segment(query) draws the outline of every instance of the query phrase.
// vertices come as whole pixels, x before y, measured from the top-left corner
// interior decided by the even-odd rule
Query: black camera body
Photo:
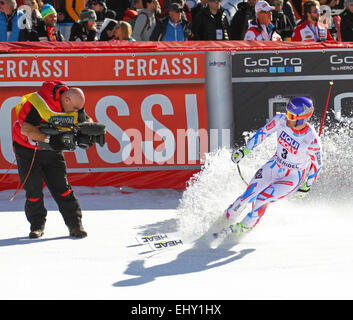
[[[46,134],[51,136],[61,134],[61,139],[65,146],[65,149],[71,151],[75,150],[77,146],[84,149],[87,149],[92,146],[93,143],[97,143],[102,147],[105,143],[105,125],[100,123],[94,122],[83,122],[75,125],[63,126],[62,124],[60,128],[55,127],[53,124],[47,123],[40,125],[40,131]],[[43,150],[51,150],[51,147],[47,144],[41,143],[40,147]]]

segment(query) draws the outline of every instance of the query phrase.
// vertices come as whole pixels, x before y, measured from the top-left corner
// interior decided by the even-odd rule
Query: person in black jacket
[[[268,3],[276,9],[272,11],[272,23],[275,27],[277,33],[280,34],[282,40],[288,40],[288,38],[291,38],[295,25],[292,24],[289,17],[287,16],[283,10],[283,6],[284,4],[283,0],[272,0]]]
[[[349,41],[349,42],[353,41],[353,0],[346,0],[346,7],[344,11],[340,14],[341,19],[340,26],[342,41]]]
[[[97,18],[94,10],[90,9],[83,9],[80,14],[80,20],[79,20],[72,25],[71,30],[69,41],[96,41],[98,40],[97,35],[96,22]]]
[[[258,0],[249,0],[246,2],[242,2],[238,3],[237,7],[237,11],[234,15],[231,21],[230,30],[230,39],[233,40],[243,40],[245,33],[247,30],[249,26],[248,21],[250,21],[256,18],[255,11],[255,5],[257,1]]]
[[[128,0],[106,0],[106,2],[107,8],[113,10],[116,14],[116,20],[122,20],[124,16],[125,11],[130,7],[130,1]]]
[[[102,25],[106,17],[107,18],[116,20],[116,12],[112,10],[107,8],[106,1],[104,0],[89,0],[86,6],[89,8],[94,10],[96,14],[97,18],[97,29],[99,30]]]
[[[182,41],[189,40],[192,34],[191,29],[191,23],[182,17],[183,7],[178,3],[171,3],[168,9],[168,16],[162,18],[157,22],[155,27],[151,35],[150,40],[153,41]]]
[[[205,7],[207,7],[207,0],[201,0],[196,6],[191,9],[192,20],[194,20],[196,16],[201,9]]]
[[[193,23],[192,32],[194,36],[192,40],[229,40],[229,25],[228,20],[226,14],[224,10],[220,4],[220,0],[208,0],[208,6],[201,9],[199,13],[197,14]]]

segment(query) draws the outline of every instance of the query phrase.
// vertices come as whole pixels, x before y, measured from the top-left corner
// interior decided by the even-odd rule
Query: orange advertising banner
[[[0,189],[15,188],[18,181],[16,166],[10,168],[15,158],[12,146],[11,130],[16,118],[14,107],[20,100],[22,95],[38,90],[44,81],[57,79],[65,82],[70,86],[77,86],[83,89],[86,96],[85,110],[93,119],[106,125],[106,144],[102,147],[96,144],[87,150],[78,148],[73,152],[65,152],[70,180],[73,185],[105,185],[139,187],[182,187],[193,172],[199,170],[204,154],[208,151],[207,116],[205,89],[204,55],[200,53],[134,54],[104,54],[63,54],[59,56],[31,55],[8,55],[0,57],[0,180],[7,172],[7,177],[0,182]]]
[[[163,80],[174,79],[178,80],[185,79],[204,79],[204,61],[202,53],[152,54],[124,54],[120,55],[99,53],[95,54],[54,54],[50,55],[42,54],[32,55],[26,54],[2,55],[0,59],[0,78],[2,82],[33,81],[44,81],[50,79],[58,79],[64,81],[76,81],[80,82],[99,81]]]

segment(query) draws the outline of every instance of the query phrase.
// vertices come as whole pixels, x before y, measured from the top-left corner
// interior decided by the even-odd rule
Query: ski
[[[140,245],[147,245],[150,243],[158,242],[180,237],[180,233],[176,232],[174,233],[158,233],[149,235],[139,236],[135,237],[135,238]]]
[[[230,235],[239,236],[238,232],[239,232],[236,228],[236,224],[232,224],[217,230],[214,227],[209,229],[206,233],[199,237],[187,237],[180,232],[168,233],[158,233],[149,235],[139,236],[135,237],[139,245],[148,245],[152,251],[157,251],[164,250],[179,247],[185,244],[190,243],[194,243],[200,241],[209,244],[207,245],[217,246]]]
[[[153,242],[149,242],[148,244],[152,251],[158,251],[173,248],[180,246],[184,244],[184,241],[181,239],[172,239],[174,240],[167,239],[169,240],[165,240]]]
[[[178,232],[173,232],[171,233],[160,233],[141,236],[139,236],[135,237],[139,245],[148,245],[151,250],[155,251],[159,251],[167,249],[175,248],[190,242],[182,233]]]

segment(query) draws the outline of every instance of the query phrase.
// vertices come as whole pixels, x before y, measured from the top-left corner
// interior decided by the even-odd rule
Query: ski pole
[[[325,107],[323,116],[321,122],[319,133],[319,136],[321,136],[321,132],[322,132],[323,125],[326,115],[328,104],[331,92],[332,86],[333,86],[333,82],[332,79],[329,83],[329,89],[327,98]]]
[[[248,186],[248,183],[244,178],[242,174],[238,163],[237,162],[237,167],[239,175],[243,182]]]
[[[328,94],[324,111],[323,116],[321,122],[319,133],[319,136],[321,136],[323,125],[326,115],[328,104],[331,92],[332,86],[333,86],[333,82],[332,79],[329,83],[329,89]],[[308,177],[305,178],[303,184],[305,184]],[[301,184],[297,189],[296,191],[300,188]],[[302,195],[297,195],[300,197],[302,197]],[[309,172],[311,168],[310,166],[310,169],[307,171]]]

